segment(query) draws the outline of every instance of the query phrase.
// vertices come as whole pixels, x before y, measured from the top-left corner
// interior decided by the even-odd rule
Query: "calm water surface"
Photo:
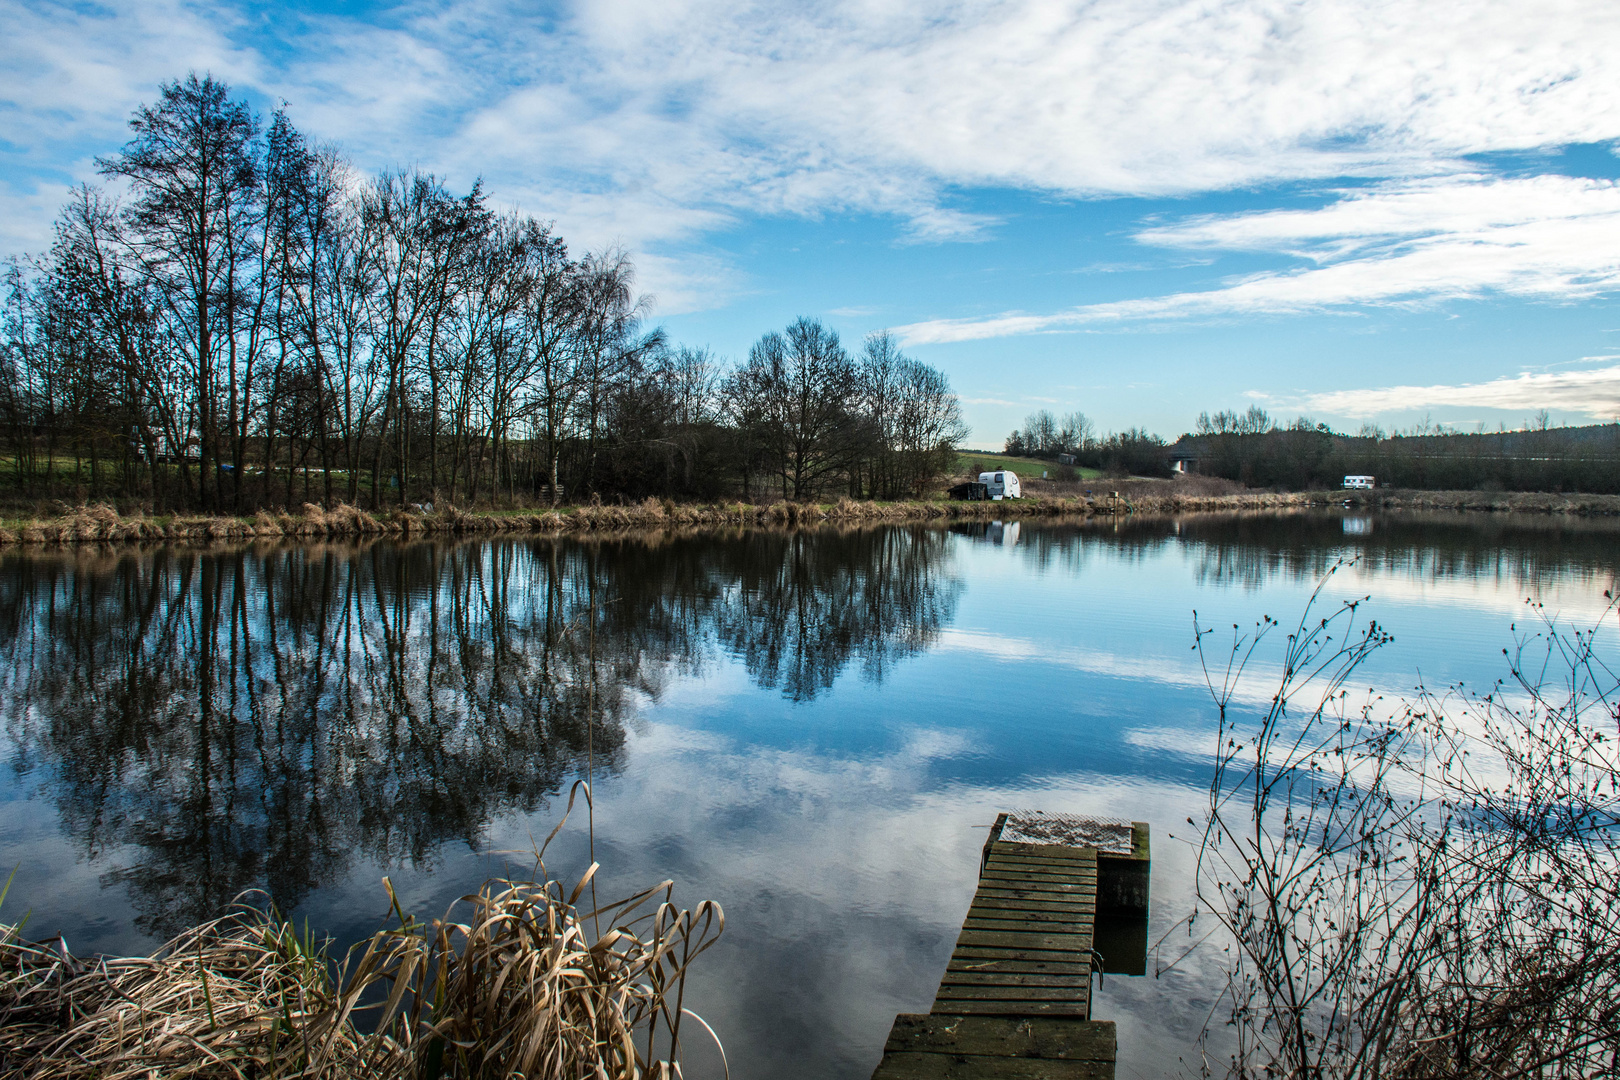
[[[1122,1076],[1163,1076],[1194,1060],[1194,1037],[1215,1004],[1219,953],[1195,949],[1175,924],[1191,910],[1191,852],[1176,830],[1202,809],[1212,737],[1211,700],[1193,651],[1193,611],[1213,626],[1296,619],[1323,572],[1343,556],[1360,556],[1326,590],[1334,602],[1362,595],[1396,638],[1361,674],[1365,685],[1389,692],[1497,679],[1528,596],[1577,623],[1597,619],[1620,562],[1617,524],[1452,516],[1348,517],[1327,514],[955,528],[647,536],[605,539],[17,553],[0,556],[0,709],[7,769],[0,791],[0,855],[19,870],[2,918],[29,912],[31,935],[65,934],[75,952],[145,950],[254,887],[344,943],[370,932],[385,914],[382,875],[424,916],[511,866],[556,824],[570,783],[589,767],[596,774],[596,852],[608,884],[625,889],[674,877],[680,900],[718,899],[729,916],[723,943],[703,959],[687,1001],[723,1034],[736,1077],[867,1077],[895,1012],[927,1010],[972,892],[985,827],[1000,809],[1026,807],[1148,820],[1154,841],[1151,956],[1146,977],[1107,977],[1094,1012],[1119,1022]],[[570,827],[547,856],[553,872],[576,875],[586,865],[584,832]],[[710,1052],[689,1049],[689,1077],[720,1075]],[[1270,696],[1264,663],[1241,696],[1260,703]]]

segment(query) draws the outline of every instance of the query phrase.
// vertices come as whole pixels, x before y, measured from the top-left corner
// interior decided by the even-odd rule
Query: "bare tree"
[[[575,285],[576,321],[573,329],[578,355],[576,372],[580,383],[578,405],[585,444],[585,483],[587,490],[596,491],[598,455],[603,434],[602,425],[611,397],[637,369],[644,358],[664,345],[661,330],[642,336],[639,328],[650,309],[653,298],[634,294],[634,266],[627,253],[615,248],[587,255],[577,267]]]
[[[194,75],[163,86],[157,106],[141,106],[129,124],[135,136],[115,157],[97,160],[103,174],[128,180],[134,198],[123,214],[129,240],[139,254],[173,350],[189,366],[195,388],[192,409],[200,442],[198,492],[205,507],[217,504],[221,406],[217,387],[221,366],[234,393],[237,368],[236,314],[245,282],[259,199],[258,122],[247,105],[231,100],[226,84]]]
[[[751,349],[747,363],[735,373],[730,390],[757,412],[784,498],[803,500],[813,494],[829,478],[840,473],[852,463],[856,369],[835,333],[815,319],[800,317],[784,333],[768,332]]]
[[[1094,423],[1082,412],[1073,411],[1063,417],[1058,430],[1058,440],[1060,451],[1075,454],[1084,453],[1096,441],[1096,431]]]
[[[88,186],[73,192],[47,256],[12,261],[6,276],[1,404],[19,492],[54,492],[63,475],[77,494],[152,497],[163,506],[241,510],[313,499],[380,505],[446,483],[452,497],[517,500],[521,491],[550,494],[721,492],[773,473],[783,496],[802,499],[839,486],[854,495],[906,496],[948,467],[965,427],[944,374],[903,355],[890,334],[873,335],[858,367],[828,328],[809,318],[763,338],[730,376],[707,350],[674,347],[646,321],[652,300],[635,292],[631,257],[615,248],[574,261],[550,226],[520,215],[496,218],[477,183],[464,195],[417,171],[359,177],[336,151],[311,144],[278,109],[263,136],[253,111],[210,75],[165,84],[157,102],[135,111],[131,141],[99,167],[131,189],[123,206]]]

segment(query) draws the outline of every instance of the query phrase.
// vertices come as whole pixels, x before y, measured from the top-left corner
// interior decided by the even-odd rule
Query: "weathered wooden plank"
[[[1060,845],[1049,845],[1029,844],[998,840],[989,846],[989,855],[1019,855],[1077,862],[1095,862],[1097,857],[1096,848],[1072,848]]]
[[[1073,895],[1095,896],[1097,887],[1094,883],[1037,878],[988,870],[981,878],[981,886],[993,889],[1017,889]]]
[[[993,865],[985,868],[981,873],[980,880],[1006,878],[1011,877],[1042,882],[1054,882],[1075,885],[1097,887],[1098,880],[1095,874],[1079,874],[1059,873],[1000,865]]]
[[[979,1016],[956,1017],[927,1014],[901,1014],[896,1017],[884,1049],[889,1052],[931,1052],[964,1055],[992,1055],[1012,1057],[1107,1061],[1115,1061],[1117,1050],[1115,1023],[1044,1017],[1022,1018]]]
[[[978,909],[999,909],[1044,912],[1092,916],[1094,905],[1086,897],[1059,899],[1035,900],[1024,897],[1011,897],[999,895],[988,895],[991,890],[982,890],[972,899],[972,907]],[[1006,890],[993,890],[999,894]]]
[[[1090,876],[1094,876],[1099,872],[1096,862],[1066,862],[1026,858],[1015,856],[993,855],[984,862],[984,867],[1002,866],[1038,872]]]
[[[985,963],[993,961],[1004,963],[1092,963],[1092,952],[1088,949],[1081,953],[1070,950],[1014,949],[1003,947],[999,949],[988,949],[982,946],[958,946],[951,954],[951,963]]]
[[[964,930],[958,936],[958,946],[971,946],[992,947],[1023,951],[1036,950],[1088,953],[1092,946],[1092,934],[1074,933],[1070,934],[996,931]]]
[[[1067,909],[1034,908],[1027,906],[1028,901],[1004,903],[999,904],[992,902],[1001,898],[987,898],[992,903],[983,903],[976,897],[966,916],[968,918],[1017,918],[1043,922],[1083,922],[1089,924],[1095,921],[1093,914],[1087,907],[1073,906]]]
[[[1003,933],[1034,934],[1054,934],[1083,936],[1092,943],[1085,948],[1096,948],[1093,926],[1088,922],[1080,923],[1072,921],[1048,922],[1015,918],[999,919],[987,919],[971,918],[964,921],[963,930]]]
[[[1049,1060],[972,1055],[966,1056],[935,1053],[897,1053],[885,1055],[872,1080],[1113,1080],[1114,1062]]]
[[[1031,873],[1039,873],[1062,876],[1072,876],[1093,879],[1097,876],[1098,870],[1094,864],[1076,864],[1065,866],[996,857],[990,859],[981,866],[981,873],[999,868]]]
[[[1062,974],[1023,972],[1006,972],[986,970],[948,970],[939,985],[967,986],[971,985],[1088,987],[1090,983],[1090,972],[1077,972]]]
[[[941,1014],[1034,1016],[1066,1016],[1087,1020],[1089,1013],[1089,1002],[1034,1001],[983,1001],[947,1000],[936,1001],[931,1011]]]
[[[985,986],[979,983],[942,983],[939,994],[935,994],[935,1003],[946,1001],[1067,1001],[1085,1002],[1090,1001],[1090,994],[1073,986]]]
[[[1068,854],[1038,853],[1001,847],[999,844],[983,854],[982,858],[987,859],[1001,858],[1040,862],[1058,865],[1096,865],[1097,857],[1085,849],[1063,849]]]
[[[1055,873],[1094,874],[1098,872],[1098,864],[1094,861],[1086,861],[1076,862],[1040,859],[1013,855],[993,854],[983,861],[985,866],[1008,865],[1031,869],[1037,869]]]
[[[1061,858],[1094,858],[1096,849],[1084,847],[1073,847],[1057,844],[1035,844],[1002,839],[998,838],[988,847],[993,851],[1026,853]]]
[[[1089,978],[1091,966],[1087,961],[1065,960],[1036,960],[1000,955],[992,958],[970,957],[953,957],[947,965],[947,977],[952,977],[953,973],[989,972],[1024,973],[1035,975],[1050,974],[1081,975]]]
[[[1083,923],[1072,920],[1044,921],[1016,917],[1015,913],[1002,913],[1015,916],[1001,919],[971,918],[964,921],[963,929],[987,931],[1021,933],[1051,933],[1084,935],[1094,940],[1090,947],[1095,948],[1093,929],[1089,920]]]
[[[981,885],[975,899],[1026,900],[1042,903],[1067,904],[1082,904],[1090,908],[1095,906],[1096,896],[1096,889],[1078,889],[1065,894],[1056,894],[1048,890],[1027,889],[1016,887],[1001,887],[997,885]]]
[[[962,925],[976,921],[995,921],[1019,923],[1028,923],[1033,926],[1049,926],[1054,929],[1060,929],[1066,926],[1074,926],[1072,933],[1092,933],[1093,916],[1078,912],[1031,912],[1012,907],[980,907],[976,904],[967,909],[967,918]]]

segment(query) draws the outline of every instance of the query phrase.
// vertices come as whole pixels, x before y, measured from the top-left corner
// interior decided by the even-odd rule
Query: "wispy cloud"
[[[1415,305],[1496,294],[1564,301],[1590,297],[1620,285],[1620,187],[1610,181],[1550,175],[1508,180],[1465,174],[1380,184],[1350,192],[1322,209],[1272,211],[1199,219],[1151,228],[1137,235],[1142,242],[1166,247],[1263,251],[1307,261],[1304,268],[1246,276],[1217,289],[1083,306],[1050,314],[1010,313],[987,318],[934,320],[898,328],[903,340],[913,345],[1068,330],[1091,325],[1134,321],[1329,311],[1361,305]]]
[[[1323,413],[1358,418],[1394,412],[1450,406],[1474,407],[1531,412],[1542,409],[1581,415],[1601,420],[1620,420],[1620,365],[1584,371],[1527,373],[1472,384],[1409,386],[1335,391],[1310,395],[1305,399],[1306,408]]]
[[[906,230],[908,242],[917,243],[935,243],[951,241],[979,241],[989,239],[989,230],[1002,220],[992,215],[970,213],[939,207],[928,207],[910,214]]]
[[[608,0],[544,10],[504,0],[429,0],[380,13],[308,15],[251,3],[119,2],[93,7],[39,0],[0,0],[7,85],[0,93],[8,179],[22,197],[40,177],[79,176],[161,78],[208,68],[273,100],[284,99],[316,136],[343,141],[368,167],[416,162],[466,180],[481,171],[501,195],[559,220],[567,233],[588,243],[675,244],[733,224],[740,215],[861,211],[894,215],[902,239],[978,239],[995,221],[954,206],[950,192],[989,184],[1086,196],[1176,194],[1298,179],[1447,173],[1461,154],[1607,140],[1620,136],[1620,7],[1569,0],[1526,6],[1479,0],[1443,5],[1251,0],[1211,6],[1195,0],[1103,0],[1076,7],[1033,1],[902,4],[844,1],[763,8],[747,0]],[[0,194],[0,214],[37,217],[37,208]]]

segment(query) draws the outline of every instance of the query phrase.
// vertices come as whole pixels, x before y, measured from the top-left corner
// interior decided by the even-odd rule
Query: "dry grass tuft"
[[[576,907],[598,869],[595,863],[571,891],[545,876],[542,862],[537,880],[494,880],[455,904],[444,918],[422,924],[403,912],[384,878],[397,923],[351,950],[340,964],[274,913],[249,905],[180,936],[151,956],[77,961],[60,942],[26,943],[11,926],[0,930],[0,1077],[117,1080],[140,1077],[425,1080],[498,1077],[668,1080],[678,1075],[683,981],[689,964],[716,940],[724,925],[720,906],[706,901],[689,912],[672,905],[670,881],[590,912]]]

